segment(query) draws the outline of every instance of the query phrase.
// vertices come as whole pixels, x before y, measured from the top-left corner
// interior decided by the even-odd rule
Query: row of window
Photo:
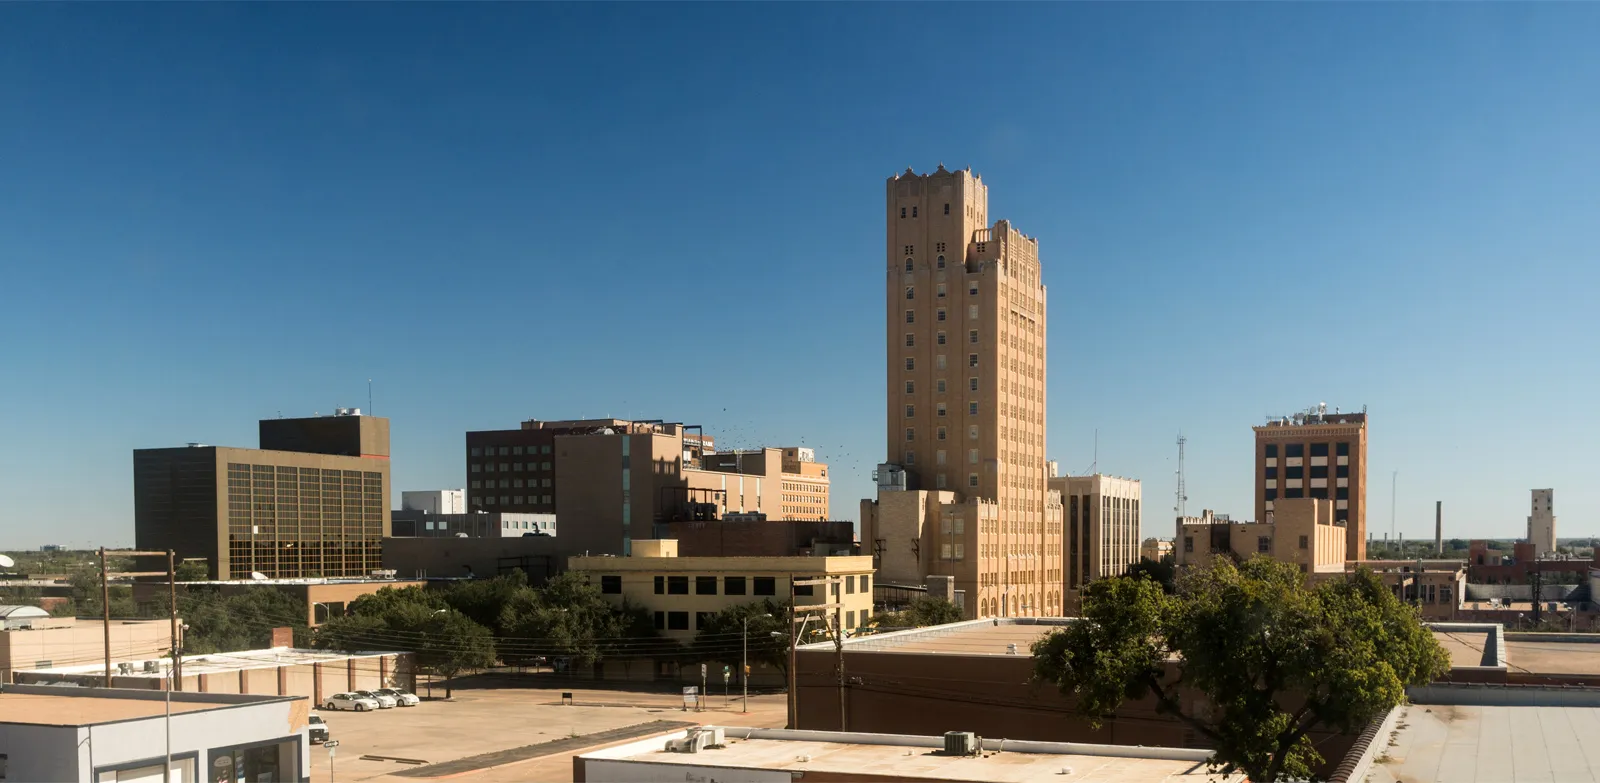
[[[689,613],[685,611],[655,611],[654,616],[654,626],[656,630],[675,630],[684,631],[691,630],[689,623]],[[715,616],[716,612],[694,612],[694,629],[696,631],[709,627]],[[857,628],[857,611],[846,611],[844,615],[846,629]],[[869,610],[861,610],[859,616],[861,623],[865,626],[870,616]]]
[[[776,596],[776,577],[761,577],[700,575],[693,578],[694,595],[739,595]],[[691,576],[655,575],[653,579],[654,593],[660,595],[690,595]],[[841,581],[847,594],[868,593],[871,589],[870,574],[843,577]],[[601,575],[600,580],[601,592],[607,594],[622,594],[622,575]],[[814,594],[814,585],[796,585],[793,592],[798,596],[810,596]]]
[[[910,208],[911,210],[910,217],[914,218],[918,217],[918,207],[914,205]],[[947,216],[950,214],[950,205],[947,201],[943,206],[943,214]],[[902,218],[907,218],[906,207],[901,207],[900,213]],[[906,250],[907,254],[911,253],[911,246],[906,246]],[[940,249],[943,250],[943,243],[940,243]]]
[[[552,463],[547,461],[542,463],[538,462],[497,463],[499,472],[518,472],[531,471],[552,471]],[[490,462],[486,463],[471,463],[468,468],[471,473],[485,472],[490,473],[496,472],[496,463]]]
[[[979,305],[975,304],[969,305],[968,320],[976,320],[980,317]],[[944,323],[947,319],[947,310],[941,306],[935,310],[936,321]],[[915,324],[915,310],[907,309],[905,312],[905,323],[910,324]],[[974,287],[970,293],[976,295],[976,288]]]
[[[468,454],[473,457],[486,456],[515,456],[541,454],[552,454],[552,448],[549,444],[542,446],[529,446],[525,448],[521,446],[499,446],[497,452],[497,447],[492,446],[484,447],[471,447]]]
[[[947,337],[945,331],[938,331],[936,334],[936,345],[947,345]],[[914,333],[905,333],[905,347],[915,347],[915,337]],[[969,330],[969,343],[976,344],[979,342],[978,330]]]
[[[1307,444],[1299,443],[1283,444],[1285,458],[1304,458]],[[1329,457],[1329,443],[1310,443],[1310,457]],[[1335,456],[1350,456],[1350,442],[1338,442],[1333,445],[1335,449]],[[1269,458],[1279,457],[1279,444],[1266,444],[1264,457]]]
[[[946,404],[941,402],[936,404],[936,415],[940,417],[946,416],[947,409]],[[905,407],[905,418],[915,418],[915,405],[908,403]],[[976,415],[978,412],[978,402],[968,402],[968,411],[969,415]],[[907,440],[913,440],[912,430],[908,429]]]
[[[1284,471],[1284,477],[1288,479],[1300,479],[1305,478],[1305,466],[1285,466]],[[1309,478],[1329,478],[1329,466],[1323,465],[1309,466],[1310,473]],[[1348,478],[1350,474],[1348,464],[1335,466],[1335,478]],[[1264,469],[1264,479],[1277,479],[1279,470],[1276,466],[1269,466]]]
[[[1290,499],[1306,497],[1302,488],[1288,488],[1282,491],[1284,499]],[[1325,499],[1329,497],[1327,488],[1319,487],[1310,489],[1309,497]],[[1349,487],[1337,487],[1335,491],[1334,500],[1349,500]],[[1277,489],[1269,488],[1264,491],[1264,500],[1273,501],[1277,499],[1279,495]]]
[[[495,480],[491,479],[486,481],[472,480],[470,484],[471,489],[516,488],[532,488],[541,486],[541,479],[529,479],[525,481],[520,479],[498,479],[498,488]],[[547,488],[552,487],[552,479],[542,479],[542,486]]]
[[[471,497],[471,504],[476,506],[487,505],[504,505],[549,504],[553,502],[553,495],[498,496],[498,502],[496,496],[491,496],[486,497],[476,496]]]
[[[947,392],[946,380],[941,378],[936,380],[936,392],[942,394]],[[969,391],[974,392],[978,391],[978,377],[968,377],[968,387]],[[915,381],[911,380],[904,381],[905,394],[915,394]]]

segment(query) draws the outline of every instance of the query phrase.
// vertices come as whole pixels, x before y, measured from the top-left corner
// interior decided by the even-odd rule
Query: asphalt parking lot
[[[384,781],[388,783],[425,783],[432,780],[465,780],[474,783],[533,781],[563,783],[572,779],[571,757],[583,750],[671,729],[679,722],[768,727],[785,725],[787,699],[782,693],[751,696],[749,714],[741,714],[737,693],[726,705],[720,693],[707,699],[705,711],[682,710],[682,695],[656,690],[583,689],[576,687],[508,687],[502,682],[490,680],[455,688],[452,700],[425,700],[421,705],[361,713],[319,710],[339,744],[332,759],[322,746],[311,746],[312,781]],[[561,704],[562,692],[573,693],[572,705]]]

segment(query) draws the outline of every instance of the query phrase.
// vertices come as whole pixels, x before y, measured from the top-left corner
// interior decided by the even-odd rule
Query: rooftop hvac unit
[[[952,731],[944,734],[945,745],[945,752],[948,755],[969,756],[977,754],[977,737],[975,733],[971,732]]]
[[[143,664],[143,671],[147,673],[160,673],[160,662],[156,660],[146,660]]]
[[[685,737],[668,740],[665,747],[665,752],[678,753],[698,753],[703,745],[703,735],[695,729],[689,729]]]
[[[725,746],[725,731],[723,727],[717,726],[703,726],[698,728],[698,733],[702,741],[702,746],[706,748],[719,748]]]
[[[134,670],[133,664],[130,662],[119,662],[117,665],[118,673],[122,675],[132,675]]]

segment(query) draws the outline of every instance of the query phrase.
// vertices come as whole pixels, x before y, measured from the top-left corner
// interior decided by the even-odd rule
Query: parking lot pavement
[[[684,710],[681,695],[650,691],[483,687],[455,689],[453,699],[424,701],[420,706],[359,713],[318,711],[329,724],[331,737],[339,742],[333,762],[334,780],[421,783],[432,780],[463,780],[472,783],[508,783],[512,781],[571,781],[572,756],[604,741],[604,735],[588,743],[586,736],[665,721],[687,721],[735,726],[781,727],[786,722],[786,695],[766,694],[751,697],[749,714],[740,713],[740,701],[735,694],[725,705],[721,694],[707,700],[705,711]],[[512,760],[489,767],[470,761],[440,768],[448,777],[401,776],[394,773],[418,769],[419,765],[390,760],[374,760],[363,756],[422,761],[429,765],[476,757]],[[320,746],[311,746],[312,781],[330,781],[328,753]],[[549,755],[526,747],[561,740]],[[562,692],[572,692],[572,705],[562,704]]]

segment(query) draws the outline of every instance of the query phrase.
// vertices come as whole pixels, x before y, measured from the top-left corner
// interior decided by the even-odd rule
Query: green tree
[[[539,590],[514,592],[502,612],[498,625],[516,653],[508,655],[507,663],[526,661],[540,657],[563,657],[580,666],[593,666],[608,656],[620,652],[621,640],[647,631],[650,637],[659,637],[653,625],[643,626],[631,607],[616,608],[584,576],[570,572],[551,579]]]
[[[959,622],[964,619],[961,608],[946,599],[925,595],[921,595],[911,601],[910,605],[904,610],[880,613],[875,617],[874,626],[881,629],[892,629],[921,627]]]
[[[208,579],[210,575],[208,562],[204,559],[185,559],[176,564],[174,570],[176,581],[183,582],[204,581]]]
[[[178,611],[187,627],[183,635],[184,654],[201,654],[265,648],[272,643],[272,628],[292,627],[298,645],[310,637],[304,621],[304,607],[285,592],[267,587],[252,588],[227,596],[214,587],[192,587],[178,595]],[[167,603],[164,595],[151,607],[154,614],[165,615]]]
[[[1142,558],[1139,562],[1130,566],[1126,572],[1127,575],[1138,578],[1146,578],[1156,582],[1162,587],[1165,593],[1172,594],[1176,592],[1176,565],[1170,558],[1164,558],[1160,561],[1154,561],[1147,558]]]
[[[508,630],[498,626],[502,610],[517,596],[531,593],[525,574],[520,570],[515,570],[511,574],[490,579],[472,580],[456,583],[442,594],[443,601],[475,622],[501,635],[506,635]]]
[[[702,660],[711,660],[731,666],[737,671],[742,664],[746,640],[750,664],[762,663],[774,667],[787,676],[790,615],[789,605],[770,599],[730,606],[702,620],[691,649],[692,654]]]
[[[1076,697],[1078,709],[1098,725],[1126,701],[1153,697],[1159,710],[1189,724],[1213,746],[1212,768],[1227,772],[1243,772],[1255,783],[1310,778],[1321,759],[1307,733],[1318,727],[1352,734],[1403,699],[1405,686],[1425,684],[1449,669],[1449,659],[1416,615],[1368,570],[1309,589],[1296,565],[1255,557],[1236,567],[1227,560],[1185,576],[1171,597],[1150,579],[1123,577],[1095,581],[1085,588],[1082,620],[1037,641],[1033,647],[1035,676]],[[1206,704],[1183,703],[1179,688],[1198,690]]]
[[[351,602],[348,615],[331,619],[318,628],[312,642],[315,647],[351,652],[381,650],[404,650],[415,654],[418,665],[449,680],[465,671],[493,666],[496,660],[495,641],[491,631],[455,609],[448,606],[439,592],[414,586],[403,588],[385,588]],[[446,696],[451,696],[451,685],[446,682]]]

